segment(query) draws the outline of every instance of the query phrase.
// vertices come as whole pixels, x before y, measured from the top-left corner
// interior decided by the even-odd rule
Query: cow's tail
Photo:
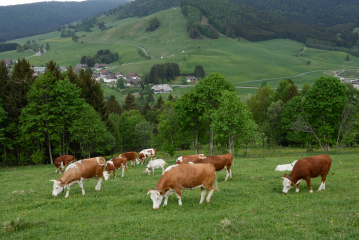
[[[99,166],[104,166],[106,162],[104,158],[102,157],[96,157],[96,159],[98,163]],[[100,159],[103,163],[103,164],[100,163]]]

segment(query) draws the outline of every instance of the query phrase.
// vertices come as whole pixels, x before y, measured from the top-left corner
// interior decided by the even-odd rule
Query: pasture
[[[73,186],[67,199],[62,196],[51,197],[53,183],[48,180],[60,178],[60,174],[55,174],[55,167],[51,165],[12,167],[1,168],[0,173],[2,180],[2,196],[0,200],[0,221],[2,225],[0,236],[5,239],[62,239],[66,238],[87,239],[91,238],[112,239],[274,239],[356,239],[359,233],[359,188],[358,181],[359,161],[356,154],[331,155],[333,162],[326,183],[326,190],[318,192],[320,177],[312,180],[313,194],[310,194],[305,182],[301,184],[300,192],[296,194],[293,188],[287,195],[282,193],[282,177],[285,173],[273,171],[277,165],[290,163],[299,156],[244,158],[236,157],[232,168],[233,180],[224,183],[225,171],[217,173],[219,192],[214,192],[210,204],[199,205],[200,190],[183,191],[182,196],[183,206],[179,206],[175,195],[170,196],[167,207],[162,207],[158,210],[152,210],[152,200],[147,195],[147,189],[155,187],[161,175],[161,169],[155,169],[155,175],[147,175],[143,173],[144,165],[131,166],[122,179],[119,172],[116,179],[112,177],[107,181],[103,181],[101,191],[95,192],[96,180],[92,179],[84,182],[85,195],[81,195],[81,191],[78,185]],[[165,161],[172,164],[175,159]],[[7,223],[12,220],[12,224]]]
[[[35,66],[43,65],[50,60],[54,60],[61,66],[74,66],[79,63],[82,56],[93,56],[99,49],[108,49],[119,53],[121,59],[109,64],[113,72],[120,71],[124,74],[131,72],[142,74],[148,73],[154,64],[162,64],[168,62],[175,62],[179,64],[182,73],[193,73],[195,66],[199,64],[203,66],[206,73],[219,72],[238,87],[259,87],[264,80],[275,88],[283,78],[291,78],[300,89],[305,82],[313,83],[316,78],[327,72],[349,68],[359,68],[359,58],[350,55],[350,61],[345,61],[346,53],[307,48],[299,59],[298,55],[302,50],[304,44],[285,39],[277,39],[268,41],[254,42],[228,38],[221,35],[219,39],[213,40],[204,39],[200,40],[191,40],[186,30],[185,19],[179,8],[173,8],[142,18],[130,18],[116,21],[115,16],[100,16],[98,21],[105,22],[106,27],[113,27],[103,31],[94,26],[92,32],[76,32],[80,39],[77,43],[68,38],[60,38],[60,31],[11,41],[22,44],[28,40],[34,40],[42,44],[49,42],[51,50],[41,56],[28,58],[31,64]],[[31,56],[35,53],[18,53],[14,51],[0,53],[0,59],[14,59]],[[146,25],[154,15],[160,20],[161,25],[155,32],[145,32]],[[149,55],[155,59],[148,60],[138,54],[138,47],[144,48]],[[238,90],[238,94],[252,93],[256,90],[243,90]],[[308,65],[307,60],[311,61],[312,65]]]

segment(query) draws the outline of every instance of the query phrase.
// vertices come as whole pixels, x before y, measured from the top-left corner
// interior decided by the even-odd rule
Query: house
[[[107,64],[97,63],[94,65],[94,69],[98,71],[102,69],[103,68],[108,68],[108,65]]]
[[[11,65],[11,64],[10,60],[5,60],[7,59],[3,60],[0,60],[0,62],[4,62],[4,64],[8,67],[12,66]]]
[[[69,69],[66,67],[60,67],[60,71],[63,72],[63,71],[67,71]]]
[[[112,75],[114,74],[110,71],[103,70],[101,71],[100,72],[100,76],[103,76]]]
[[[167,84],[161,84],[159,85],[155,85],[151,88],[155,94],[162,93],[166,93],[173,92],[173,89]]]
[[[126,78],[126,85],[130,87],[140,87],[141,85],[141,79],[139,78],[134,79],[128,78]]]
[[[35,78],[37,78],[39,74],[35,72],[34,72],[32,76]]]
[[[81,69],[82,68],[76,68],[78,67],[74,68],[73,67],[73,71],[77,73],[78,75],[80,73]]]
[[[100,76],[101,75],[97,73],[93,73],[95,74],[92,74],[92,78],[96,80],[98,82],[99,82]]]
[[[41,74],[45,72],[46,68],[47,67],[32,67],[32,69],[33,69],[35,73]]]
[[[101,78],[105,81],[104,82],[108,83],[113,82],[111,83],[116,83],[117,81],[117,79],[115,75],[108,75]]]
[[[128,78],[137,79],[138,77],[139,76],[135,73],[132,73],[130,72],[126,74],[126,80]]]
[[[77,63],[76,68],[81,68],[79,69],[83,68],[84,68],[84,69],[88,67],[88,65],[86,64],[78,64]]]
[[[196,77],[192,76],[188,76],[187,78],[186,76],[187,82],[197,83],[198,81],[198,79]]]
[[[353,80],[351,83],[354,85],[352,86],[358,90],[359,90],[359,79],[355,79],[357,80]]]
[[[116,72],[115,75],[118,79],[122,78],[123,76],[124,75],[120,72]]]
[[[18,60],[11,60],[12,64],[14,64],[18,63]]]

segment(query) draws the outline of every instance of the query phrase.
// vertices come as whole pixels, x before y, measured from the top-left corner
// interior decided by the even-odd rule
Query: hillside
[[[240,41],[220,35],[219,39],[213,40],[191,40],[185,26],[186,21],[179,7],[162,11],[143,18],[129,18],[121,20],[116,20],[116,15],[102,16],[98,18],[98,22],[104,22],[109,29],[102,31],[97,27],[93,27],[93,32],[76,32],[78,36],[87,35],[75,42],[68,38],[60,38],[60,33],[56,32],[15,40],[16,43],[22,44],[28,40],[44,39],[40,43],[50,42],[50,51],[39,57],[32,57],[27,59],[33,66],[39,66],[53,59],[61,66],[74,66],[79,63],[82,56],[91,56],[101,49],[109,49],[114,52],[119,52],[120,60],[109,64],[112,72],[119,71],[125,74],[132,71],[141,74],[148,73],[154,64],[170,62],[175,62],[179,64],[182,72],[187,73],[193,73],[195,65],[199,64],[203,66],[206,73],[219,72],[225,76],[238,87],[254,87],[249,89],[237,88],[238,92],[242,95],[255,92],[255,88],[259,86],[264,80],[273,86],[277,86],[279,81],[284,78],[289,77],[301,88],[302,84],[306,82],[314,83],[315,78],[324,73],[329,73],[333,70],[358,67],[359,59],[350,55],[350,61],[345,61],[346,53],[329,51],[307,48],[300,59],[298,55],[302,50],[304,44],[289,40],[283,40],[277,39],[268,41],[250,42],[243,39]],[[146,25],[151,18],[156,16],[160,20],[161,25],[155,32],[145,32]],[[0,53],[0,59],[15,59],[32,55],[32,53],[19,53],[12,51],[10,52]],[[153,59],[148,60],[138,54],[138,47],[143,48]],[[307,60],[311,61],[312,65],[308,65]]]
[[[54,31],[56,27],[76,21],[80,20],[85,17],[96,14],[97,15],[102,14],[103,12],[118,6],[120,4],[125,4],[126,0],[115,1],[113,0],[91,0],[93,1],[75,2],[43,2],[28,4],[5,6],[0,6],[0,42],[23,37],[32,36]]]

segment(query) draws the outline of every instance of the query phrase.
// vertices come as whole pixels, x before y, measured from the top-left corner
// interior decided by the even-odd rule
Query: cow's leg
[[[95,188],[95,191],[100,191],[101,187],[102,177],[98,179],[98,182]]]
[[[300,183],[304,180],[303,179],[299,179],[301,180],[298,180],[296,184],[297,184],[296,192],[299,192],[299,187]]]
[[[70,187],[70,186],[67,186],[67,192],[65,196],[66,199],[69,195]]]
[[[174,193],[175,191],[171,189],[169,190],[165,193],[165,200],[163,206],[167,206],[168,198],[168,197]]]
[[[225,181],[227,181],[229,176],[229,170],[227,170],[227,166],[224,167],[224,168],[226,171],[226,176]]]
[[[154,174],[154,169],[156,168],[152,168],[153,176]]]
[[[325,189],[325,185],[326,177],[328,173],[329,172],[325,173],[321,175],[322,179],[321,184],[318,190],[319,191],[323,189]]]
[[[179,206],[182,206],[181,195],[181,189],[175,189],[178,200]]]
[[[204,200],[206,193],[206,189],[203,187],[201,187],[201,198],[199,204],[202,204]]]
[[[210,203],[210,199],[215,189],[212,185],[209,189],[208,187],[209,192],[207,198],[206,199],[207,203]]]
[[[313,194],[313,190],[311,186],[311,182],[310,177],[308,177],[305,179],[309,188],[311,194],[312,192]]]
[[[124,177],[124,173],[125,167],[124,165],[122,168],[122,177]]]
[[[113,172],[114,178],[116,178],[115,171],[116,169],[114,167]]]
[[[62,161],[61,164],[59,168],[60,168],[60,174],[61,172],[64,167],[64,165]]]
[[[229,168],[229,173],[231,180],[232,178],[232,176],[230,166]]]
[[[57,168],[56,166],[56,170],[55,173],[57,173],[58,166]]]
[[[83,196],[84,194],[85,196],[85,192],[83,186],[83,182],[81,181],[78,182],[80,188],[81,188]]]

